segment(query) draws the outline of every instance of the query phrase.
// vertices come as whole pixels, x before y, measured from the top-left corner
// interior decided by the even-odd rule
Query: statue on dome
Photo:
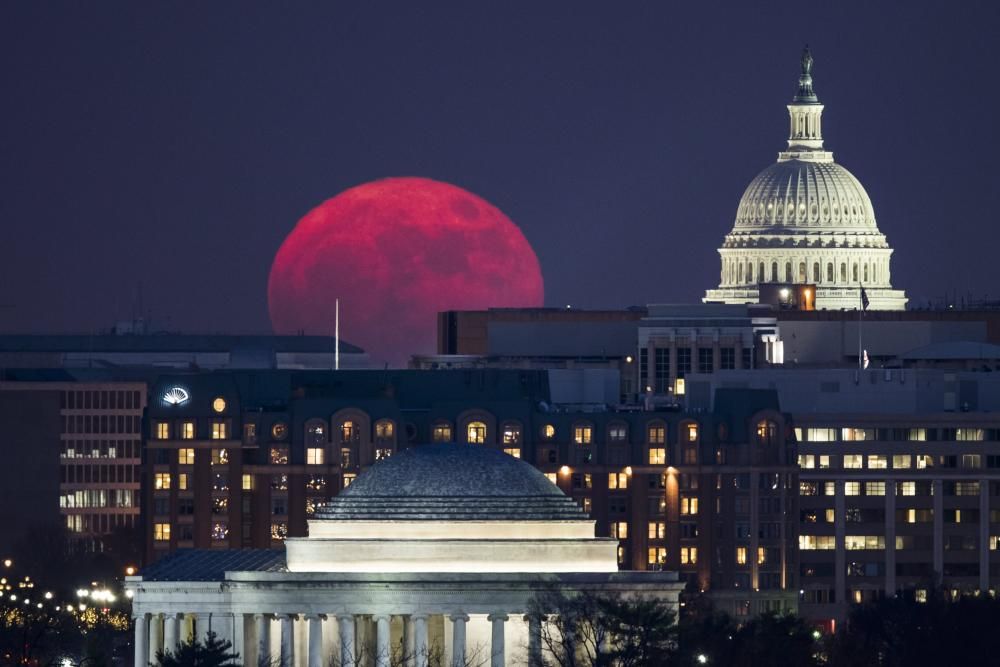
[[[801,67],[803,76],[811,76],[811,71],[813,63],[813,59],[809,50],[808,45],[806,45],[803,50],[801,58]]]

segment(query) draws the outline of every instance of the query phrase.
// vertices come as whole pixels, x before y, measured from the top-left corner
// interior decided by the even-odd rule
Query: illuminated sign
[[[191,398],[187,390],[179,386],[175,386],[167,390],[162,397],[163,403],[170,405],[180,405],[186,402]]]

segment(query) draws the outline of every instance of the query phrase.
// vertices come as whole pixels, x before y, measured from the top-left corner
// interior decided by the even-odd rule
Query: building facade
[[[807,48],[802,56],[798,90],[789,106],[790,128],[787,150],[780,152],[777,163],[765,169],[752,180],[739,203],[734,226],[720,249],[721,271],[719,288],[707,290],[703,301],[714,303],[756,303],[759,298],[758,283],[810,283],[815,285],[815,309],[856,309],[861,307],[860,287],[864,287],[873,310],[903,310],[907,301],[904,291],[892,289],[890,265],[891,248],[878,228],[871,200],[861,183],[846,169],[834,162],[832,153],[823,149],[821,118],[824,107],[814,93],[812,75],[813,60]]]
[[[795,522],[798,482],[790,426],[770,391],[726,392],[715,413],[684,414],[675,409],[567,411],[551,403],[547,372],[479,370],[277,374],[227,373],[162,378],[151,395],[144,466],[147,556],[150,563],[179,548],[277,548],[286,538],[306,536],[308,519],[376,461],[421,445],[451,443],[501,451],[535,465],[596,521],[597,535],[618,539],[617,559],[622,569],[675,571],[696,590],[719,591],[734,614],[745,615],[767,608],[791,608],[796,603]]]

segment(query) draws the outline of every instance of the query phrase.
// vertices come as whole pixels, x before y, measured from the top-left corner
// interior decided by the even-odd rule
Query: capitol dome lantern
[[[891,248],[877,226],[872,202],[858,179],[834,160],[832,152],[824,150],[821,123],[824,108],[813,90],[811,55],[807,47],[802,54],[798,91],[788,107],[790,127],[787,149],[779,153],[777,162],[761,171],[746,188],[738,207],[734,226],[719,250],[721,261],[720,287],[706,291],[704,303],[757,303],[761,283],[806,284],[816,285],[815,306],[819,309],[857,309],[862,286],[874,310],[903,310],[907,300],[904,291],[891,288],[890,275]]]

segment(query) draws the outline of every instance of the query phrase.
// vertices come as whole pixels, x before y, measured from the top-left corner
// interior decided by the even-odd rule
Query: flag
[[[870,304],[870,301],[864,288],[862,286],[861,289],[860,296],[862,308],[863,311],[867,311]]]

